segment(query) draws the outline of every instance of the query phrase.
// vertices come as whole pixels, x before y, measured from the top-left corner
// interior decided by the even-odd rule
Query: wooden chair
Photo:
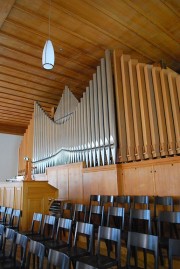
[[[24,269],[25,265],[26,257],[26,252],[28,240],[27,236],[17,233],[15,243],[13,249],[12,256],[7,257],[7,258],[2,260],[0,267],[0,268],[2,267],[4,269],[10,269],[15,268],[13,269],[19,268]],[[21,254],[22,255],[18,255],[18,250]]]
[[[31,226],[29,231],[24,231],[20,233],[24,233],[23,234],[28,236],[35,235],[39,235],[41,233],[42,219],[43,215],[40,213],[34,213],[32,219]]]
[[[63,218],[65,218],[72,219],[73,215],[73,204],[69,202],[66,202],[65,204],[64,202],[61,210],[61,215],[59,215]]]
[[[43,269],[43,265],[45,253],[45,246],[41,243],[36,241],[30,240],[29,249],[28,248],[27,258],[26,262],[25,269]],[[31,262],[33,260],[32,264],[31,266]]]
[[[16,230],[14,231],[19,231],[20,220],[21,216],[21,210],[17,209],[14,209],[12,215],[11,220],[9,225],[4,225],[7,227]]]
[[[92,223],[94,227],[93,242],[93,250],[95,253],[95,241],[97,238],[97,237],[99,226],[103,226],[104,224],[104,206],[92,205],[91,206],[89,214],[89,218],[88,223]]]
[[[179,239],[179,234],[177,234],[173,228],[174,228],[174,225],[178,225],[180,228],[180,212],[166,211],[162,211],[159,213],[158,220],[158,227],[159,245],[160,257],[161,261],[161,265],[164,265],[164,261],[163,256],[162,249],[166,249],[168,254],[169,248],[169,239]]]
[[[11,207],[7,207],[5,213],[4,217],[4,221],[1,223],[6,226],[10,226],[11,225],[11,221],[13,210]]]
[[[158,237],[153,235],[146,234],[134,232],[128,232],[127,251],[127,269],[132,268],[138,269],[142,267],[138,267],[138,264],[137,251],[140,247],[143,250],[144,254],[144,268],[147,268],[147,252],[149,251],[153,252],[154,256],[154,269],[158,269]],[[130,263],[130,261],[132,248],[132,246],[134,251],[135,249],[135,264],[133,267]]]
[[[3,261],[12,257],[14,245],[16,238],[16,233],[13,229],[7,228],[6,227],[5,234],[3,240],[2,252],[0,254],[0,260]]]
[[[114,266],[117,266],[117,268],[121,268],[121,259],[120,261],[121,255],[121,231],[120,229],[102,226],[99,227],[98,236],[98,241],[97,246],[96,255],[91,255],[88,257],[82,257],[77,260],[81,262],[81,263],[89,265],[93,268],[99,268],[103,269],[106,268],[110,268]],[[109,253],[106,253],[109,255],[104,255],[100,252],[102,252],[101,243],[109,240],[117,245],[114,255],[112,256],[111,257]],[[84,267],[87,268],[91,268],[91,267]]]
[[[124,238],[124,221],[125,209],[120,207],[110,207],[108,208],[107,225],[109,227],[113,227],[117,228],[121,230],[121,240],[125,239]],[[106,244],[108,251],[112,251],[112,247],[109,241],[105,243]]]
[[[174,205],[173,198],[170,196],[166,196],[162,197],[158,196],[155,196],[154,199],[154,214],[152,218],[152,220],[154,224],[154,230],[155,228],[154,234],[158,235],[157,234],[157,228],[158,216],[160,211],[174,211]]]
[[[168,248],[169,250],[168,255],[169,269],[173,269],[173,261],[174,257],[180,257],[180,239],[169,239],[169,244]]]
[[[134,196],[133,199],[133,208],[137,208],[138,205],[138,209],[149,209],[149,196]]]
[[[84,256],[91,255],[93,250],[93,224],[86,223],[82,222],[77,222],[76,225],[75,234],[73,243],[72,247],[68,247],[58,250],[61,252],[62,252],[67,255],[70,259],[74,269],[75,267],[76,259],[81,257]],[[87,240],[86,247],[84,248],[80,246],[79,245],[79,236],[83,237]]]
[[[70,260],[68,256],[61,252],[54,250],[50,249],[48,256],[47,266],[46,269],[51,269],[53,265],[53,269],[57,268],[58,269],[69,269],[70,267]]]
[[[3,224],[5,220],[5,215],[6,207],[2,206],[0,206],[0,224]]]
[[[49,249],[58,249],[66,247],[70,247],[71,246],[72,234],[72,220],[63,218],[59,218],[58,221],[56,233],[55,238],[54,240],[49,240],[44,242],[45,247],[46,249],[46,253],[50,252],[49,251]],[[67,237],[63,238],[61,237],[65,235]],[[66,231],[66,235],[65,233]]]
[[[3,240],[4,236],[5,226],[2,224],[0,224],[0,253],[2,253],[3,244]]]
[[[152,233],[151,222],[151,211],[147,209],[135,209],[131,208],[130,211],[129,227],[129,231],[132,231],[146,233],[150,234]]]
[[[28,235],[29,238],[35,241],[44,242],[42,241],[52,240],[54,236],[55,227],[56,223],[56,219],[55,216],[45,215],[42,228],[41,234],[36,234]]]

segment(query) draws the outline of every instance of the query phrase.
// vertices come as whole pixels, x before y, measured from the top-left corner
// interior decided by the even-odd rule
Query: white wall
[[[18,166],[18,151],[22,138],[22,136],[13,135],[5,134],[1,134],[0,132],[0,179],[9,179],[14,177],[17,176]]]

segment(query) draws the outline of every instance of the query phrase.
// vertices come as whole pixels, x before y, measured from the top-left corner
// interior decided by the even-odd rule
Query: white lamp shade
[[[45,69],[52,69],[54,66],[55,57],[54,50],[52,43],[50,40],[47,40],[44,47],[43,51],[42,60],[42,64]]]

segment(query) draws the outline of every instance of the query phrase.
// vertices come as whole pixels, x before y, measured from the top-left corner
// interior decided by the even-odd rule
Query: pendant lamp
[[[49,18],[49,38],[46,42],[43,50],[42,59],[42,64],[43,68],[50,70],[51,69],[54,67],[55,57],[53,45],[50,39],[50,24],[51,8],[51,0],[50,1]]]

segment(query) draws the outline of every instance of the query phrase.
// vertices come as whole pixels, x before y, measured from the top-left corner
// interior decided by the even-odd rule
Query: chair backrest
[[[2,250],[3,252],[3,256],[8,257],[12,257],[12,256],[14,245],[16,238],[16,232],[12,229],[8,228],[7,227],[5,231],[5,235],[4,237]]]
[[[118,268],[122,267],[121,266],[121,259],[120,261],[121,253],[121,230],[116,228],[109,227],[103,226],[99,226],[98,233],[98,239],[97,246],[96,255],[99,256],[101,252],[101,242],[104,242],[104,240],[107,242],[115,243],[116,244],[115,251],[115,257],[114,259],[116,260]]]
[[[154,217],[157,217],[158,213],[158,208],[160,208],[161,207],[160,211],[162,211],[162,207],[163,209],[165,211],[173,211],[174,209],[174,207],[173,198],[169,196],[159,197],[161,196],[155,196],[154,199]]]
[[[42,227],[42,234],[44,237],[47,232],[48,229],[49,237],[53,239],[54,235],[55,228],[56,222],[56,220],[55,216],[46,215],[45,214],[44,219]]]
[[[145,249],[153,252],[154,254],[154,269],[158,269],[158,237],[153,235],[146,234],[133,232],[128,232],[127,251],[127,268],[130,268],[130,262],[132,246],[136,248],[134,249],[137,250],[137,248]],[[147,264],[146,264],[144,268],[147,268]],[[145,256],[147,253],[148,252],[145,252]],[[137,267],[138,265],[138,260],[137,262]],[[145,261],[143,262],[146,262],[146,258]]]
[[[10,224],[11,228],[12,228],[16,230],[17,231],[19,231],[20,220],[21,216],[21,210],[17,209],[14,209],[12,215],[11,222],[11,226]]]
[[[7,225],[11,225],[11,221],[13,210],[11,207],[7,207],[5,213],[4,224]]]
[[[89,215],[89,221],[87,222],[92,223],[95,225],[99,225],[97,226],[101,225],[102,226],[104,222],[104,206],[95,205],[91,205]]]
[[[43,214],[41,213],[35,213],[35,211],[32,218],[31,229],[30,227],[30,232],[35,233],[36,233],[40,234],[41,232],[42,220]]]
[[[108,210],[107,222],[107,226],[112,227],[112,220],[114,223],[114,227],[119,228],[122,230],[124,230],[124,222],[125,208],[117,207],[109,207]]]
[[[26,264],[25,268],[28,269],[32,268],[31,265],[31,257],[33,257],[33,269],[35,269],[35,260],[37,260],[38,268],[36,269],[43,269],[43,265],[45,252],[45,246],[41,243],[36,241],[30,240],[30,242],[27,255]]]
[[[67,202],[63,203],[63,204],[61,212],[61,217],[65,218],[69,218],[72,219],[73,213],[73,204],[68,202]]]
[[[180,239],[169,239],[169,245],[168,250],[169,248],[168,255],[169,265],[169,269],[173,269],[173,258],[176,257],[180,257]]]
[[[86,218],[86,205],[82,204],[75,204],[74,207],[73,217],[73,221],[81,221],[85,222]]]
[[[73,244],[74,248],[75,246],[76,248],[79,241],[79,236],[85,236],[87,239],[87,244],[86,248],[89,253],[92,253],[93,249],[93,234],[94,228],[93,224],[82,222],[78,222],[76,223],[75,234]]]
[[[114,198],[114,196],[112,195],[101,195],[100,198],[100,205],[105,206],[103,205],[108,204],[112,206],[113,206]]]
[[[49,251],[47,265],[46,269],[48,269],[52,268],[53,265],[53,269],[55,268],[60,269],[69,269],[70,263],[70,258],[65,254],[61,252],[54,250],[50,249]]]
[[[99,195],[90,195],[89,206],[89,210],[91,206],[92,205],[100,205],[100,200],[101,196]]]
[[[173,234],[172,224],[180,224],[180,212],[166,211],[161,211],[160,213],[159,211],[158,222],[158,234],[160,237],[164,237],[163,230],[163,223],[165,224],[166,222],[166,233],[165,237],[169,237],[174,238],[172,237],[176,238],[178,235],[175,231],[173,236],[172,232]],[[169,224],[169,228],[168,230],[167,224]]]
[[[3,240],[4,236],[5,226],[2,224],[0,224],[0,252],[2,250],[3,244]]]
[[[133,199],[133,208],[137,208],[136,206],[138,205],[139,208],[142,208],[143,206],[143,209],[149,209],[149,196],[134,196]]]
[[[14,262],[19,261],[20,263],[20,267],[23,268],[24,268],[26,259],[26,253],[28,240],[27,236],[23,235],[19,233],[16,233],[16,238],[14,250],[13,257],[14,255]],[[18,254],[18,250],[19,248],[19,253],[21,253],[21,255],[16,255]],[[16,266],[13,267],[16,268]],[[19,259],[20,256],[20,261]]]
[[[140,220],[147,221],[147,233],[150,234],[152,233],[151,224],[151,211],[147,209],[137,209],[131,208],[130,211],[129,227],[129,231],[132,231],[133,224],[133,220]],[[143,227],[143,231],[140,232],[146,233],[145,228],[146,227]],[[139,228],[140,227],[138,224],[136,228]]]
[[[129,213],[131,206],[131,197],[128,195],[124,195],[120,196],[114,196],[114,206],[118,207],[119,206],[123,207],[124,209],[125,207],[125,212],[128,213]]]
[[[58,240],[60,236],[61,239],[62,237],[62,232],[65,232],[65,229],[68,233],[67,238],[67,243],[70,247],[71,243],[72,235],[72,221],[71,219],[59,218],[58,221],[56,233],[55,240]]]
[[[0,222],[4,223],[5,215],[6,207],[2,206],[0,208]]]

